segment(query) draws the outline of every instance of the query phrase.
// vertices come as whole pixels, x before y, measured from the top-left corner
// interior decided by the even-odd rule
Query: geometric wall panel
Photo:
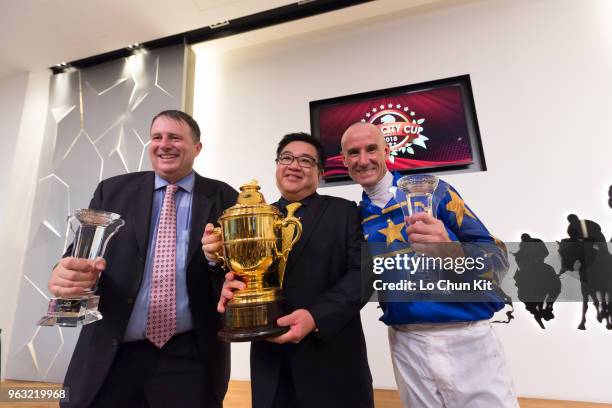
[[[57,237],[61,239],[63,231],[66,227],[66,218],[64,214],[70,212],[70,191],[67,183],[55,174],[53,174],[38,181],[38,188],[46,193],[47,199],[47,203],[52,203],[52,206],[48,205],[43,205],[40,211],[43,215],[43,225]]]
[[[103,179],[124,173],[151,169],[147,155],[150,121],[155,114],[165,109],[183,109],[185,48],[181,45],[148,51],[139,50],[132,56],[85,69],[55,75],[51,78],[48,120],[52,123],[44,137],[51,149],[42,153],[41,163],[25,262],[10,350],[8,354],[6,378],[17,379],[62,382],[78,336],[79,329],[35,326],[36,321],[45,313],[50,294],[46,288],[50,272],[61,256],[68,241],[66,218],[76,209],[88,206],[96,185]]]
[[[92,193],[92,180],[99,180],[103,167],[104,162],[100,154],[87,133],[82,129],[67,153],[56,169],[54,173],[68,185],[71,205],[76,208],[87,207]]]
[[[45,223],[38,223],[37,228],[34,232],[32,241],[28,253],[28,272],[24,275],[29,278],[30,282],[38,288],[42,288],[45,294],[49,295],[46,291],[47,282],[49,277],[49,272],[58,261],[57,253],[63,253],[65,243],[64,234],[65,225],[58,237]]]
[[[80,111],[77,105],[73,105],[62,109],[58,109],[58,116],[56,120],[57,124],[57,134],[55,146],[53,165],[56,166],[64,159],[70,148],[81,131]]]

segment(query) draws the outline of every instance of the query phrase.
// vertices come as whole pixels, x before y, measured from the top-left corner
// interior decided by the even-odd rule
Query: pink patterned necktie
[[[159,221],[157,233],[152,276],[146,332],[146,337],[155,345],[160,348],[176,333],[176,286],[175,282],[176,266],[176,213],[175,194],[178,189],[177,185],[167,184]]]

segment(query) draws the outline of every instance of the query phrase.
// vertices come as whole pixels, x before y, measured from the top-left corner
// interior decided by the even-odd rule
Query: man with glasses
[[[276,181],[281,197],[275,205],[285,213],[288,205],[300,204],[295,214],[301,219],[303,230],[302,237],[290,253],[285,271],[283,288],[286,301],[286,315],[277,320],[278,325],[290,327],[288,332],[275,338],[251,343],[251,372],[253,408],[291,408],[295,407],[340,408],[373,407],[372,381],[367,359],[365,342],[359,312],[363,304],[361,298],[360,253],[363,238],[358,211],[354,203],[340,198],[316,194],[325,159],[323,148],[318,140],[303,132],[285,135],[277,147]],[[209,261],[217,261],[216,253],[221,249],[220,237],[212,232],[212,225],[208,225],[202,240],[204,252]],[[245,287],[229,272],[217,307],[219,312],[224,312],[226,302],[233,297],[232,290]]]

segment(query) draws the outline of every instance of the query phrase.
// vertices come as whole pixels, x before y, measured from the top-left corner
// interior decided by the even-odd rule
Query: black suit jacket
[[[107,268],[101,275],[97,292],[100,296],[99,309],[103,316],[102,320],[83,327],[70,363],[64,383],[69,389],[69,402],[61,405],[68,407],[85,407],[90,404],[103,384],[125,331],[141,282],[146,260],[154,186],[154,172],[139,172],[122,175],[105,180],[98,185],[90,204],[90,208],[119,213],[126,223],[109,242],[106,253]],[[209,406],[220,406],[227,389],[230,369],[230,346],[216,339],[221,323],[220,316],[216,310],[223,275],[219,269],[210,267],[202,252],[200,240],[207,222],[216,223],[223,210],[236,203],[237,192],[226,183],[202,177],[196,173],[193,194],[190,237],[186,273],[189,302],[202,363],[206,368],[208,383],[202,385],[214,399]]]
[[[303,407],[332,408],[345,408],[373,407],[372,380],[367,360],[366,347],[360,317],[360,310],[364,304],[361,294],[360,253],[363,237],[358,210],[354,203],[340,198],[315,194],[309,202],[301,218],[303,235],[289,255],[284,281],[287,314],[297,309],[307,309],[313,316],[319,332],[309,334],[298,344],[288,344],[280,345],[265,341],[253,342],[251,346],[251,376],[254,408],[266,408],[272,406],[278,382],[281,364],[288,365],[291,370],[298,398]]]

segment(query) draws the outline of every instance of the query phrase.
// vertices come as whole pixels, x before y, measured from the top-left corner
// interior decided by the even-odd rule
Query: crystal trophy
[[[435,191],[438,185],[439,179],[435,176],[427,174],[415,174],[402,177],[397,181],[397,188],[393,187],[389,190],[394,194],[395,201],[400,205],[405,219],[411,215],[424,212],[435,217],[433,197]],[[410,279],[421,282],[421,285],[436,284],[443,277],[442,272],[435,268],[421,268],[411,272]],[[411,243],[410,248],[417,257],[444,246],[445,245],[436,243],[426,244]],[[419,292],[419,300],[426,300],[435,295],[447,294],[451,292],[436,289]]]
[[[69,226],[74,235],[72,257],[93,260],[99,257],[104,257],[106,247],[110,239],[125,223],[118,214],[103,211],[88,209],[78,209],[68,219]],[[38,321],[37,326],[54,326],[75,327],[91,323],[102,319],[102,315],[98,310],[99,296],[94,294],[97,286],[97,281],[93,288],[85,290],[85,293],[79,296],[63,298],[59,297],[50,298],[47,314]]]

